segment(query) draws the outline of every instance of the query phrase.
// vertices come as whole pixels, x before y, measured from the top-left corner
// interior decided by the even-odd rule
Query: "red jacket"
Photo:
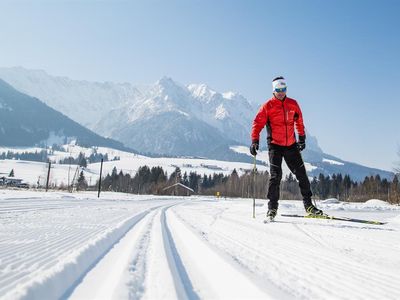
[[[283,100],[279,100],[274,96],[261,106],[253,122],[251,135],[252,141],[259,140],[260,131],[267,125],[268,137],[271,143],[283,146],[292,146],[296,141],[295,133],[294,129],[296,128],[298,135],[304,136],[305,134],[302,113],[298,104],[295,100],[287,97]]]

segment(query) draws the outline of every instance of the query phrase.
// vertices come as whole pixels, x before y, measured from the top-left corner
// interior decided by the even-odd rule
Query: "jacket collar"
[[[281,100],[277,98],[276,97],[274,93],[272,99],[275,100],[283,102],[286,100],[287,96],[286,94],[285,97]]]

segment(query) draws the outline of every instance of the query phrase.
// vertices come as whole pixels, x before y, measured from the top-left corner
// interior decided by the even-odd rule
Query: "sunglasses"
[[[281,93],[279,92],[286,92],[287,88],[286,87],[284,88],[277,88],[276,87],[275,92]]]

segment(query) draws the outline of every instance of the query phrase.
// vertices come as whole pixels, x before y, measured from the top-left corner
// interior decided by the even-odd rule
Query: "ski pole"
[[[253,172],[253,218],[255,218],[255,198],[256,194],[255,196],[256,179],[256,155],[254,155],[254,159]]]

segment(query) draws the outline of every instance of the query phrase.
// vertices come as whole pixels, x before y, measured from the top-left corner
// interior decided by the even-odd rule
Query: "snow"
[[[381,209],[386,209],[391,207],[390,204],[384,201],[377,199],[370,199],[364,203],[364,208]]]
[[[38,181],[41,186],[44,186],[46,182],[48,169],[48,164],[43,163],[39,162],[34,162],[19,160],[0,160],[0,174],[8,175],[11,170],[14,170],[15,177],[21,179],[28,184],[36,186]],[[69,182],[71,182],[77,167],[76,165],[71,166],[71,170],[68,165],[57,165],[53,164],[51,168],[50,177],[50,185],[67,185],[69,176]],[[93,174],[83,171],[88,180],[94,183],[98,176],[92,176]]]
[[[208,87],[206,84],[189,84],[187,87],[190,92],[192,93],[193,97],[194,97],[200,100],[208,102],[212,100],[213,98],[217,93],[217,92]]]
[[[324,158],[323,157],[322,161],[330,164],[337,165],[343,165],[345,164],[337,161]]]
[[[119,156],[120,160],[112,160],[104,162],[103,169],[103,175],[111,174],[113,168],[116,167],[118,171],[122,170],[123,172],[133,175],[137,172],[139,168],[147,165],[149,167],[161,167],[169,174],[175,171],[176,167],[179,167],[183,173],[197,172],[200,175],[206,174],[211,175],[215,173],[222,173],[229,176],[235,168],[239,175],[252,170],[253,166],[249,163],[222,161],[209,159],[191,158],[167,158],[163,157],[157,158],[148,157],[126,152],[103,147],[96,148],[97,153],[108,154],[109,160]],[[0,160],[0,174],[8,175],[13,168],[16,178],[22,179],[28,184],[36,186],[38,181],[43,187],[47,178],[48,163],[19,160]],[[83,171],[86,179],[89,185],[94,185],[99,178],[100,168],[100,163],[88,164],[87,168],[81,168],[76,165],[60,164],[52,164],[50,175],[50,185],[66,185],[72,182],[75,172]],[[70,156],[75,158],[79,156],[79,153],[83,153],[88,157],[93,153],[93,149],[72,145],[65,145],[64,148],[66,152],[54,151],[54,154],[48,157],[53,161],[59,161]],[[2,148],[5,152],[9,151],[20,152],[30,152],[41,151],[41,148]],[[266,166],[259,165],[257,170],[262,171],[268,170]]]
[[[389,220],[391,221],[391,222],[400,224],[400,215],[399,215],[395,217]],[[400,243],[398,246],[399,250],[400,248]]]
[[[75,121],[85,126],[93,127],[102,117],[108,115],[110,107],[119,108],[126,105],[132,99],[140,98],[141,94],[133,85],[121,83],[93,82],[73,80],[66,77],[55,76],[51,76],[42,70],[30,70],[19,67],[12,68],[0,68],[0,77],[18,90],[31,96],[39,99],[51,107],[61,112]]]
[[[81,152],[87,157],[88,157],[96,151],[99,154],[107,154],[109,159],[111,160],[117,157],[122,158],[131,158],[142,157],[136,154],[111,148],[105,147],[94,147],[90,148],[77,145],[73,143],[60,146],[65,151],[53,151],[53,154],[48,155],[49,159],[53,162],[58,162],[68,157],[77,158]],[[46,151],[46,148],[36,147],[0,147],[0,154],[10,152],[22,154],[23,152],[32,153]]]
[[[49,135],[47,139],[41,141],[40,143],[42,144],[51,145],[55,144],[59,145],[63,143],[67,137],[64,135],[62,131],[58,132],[51,131],[50,133],[49,131]],[[31,129],[29,129],[29,132],[31,132]]]
[[[0,147],[0,153],[7,153],[8,151],[16,153],[20,153],[20,154],[25,152],[32,153],[39,152],[43,150],[43,148],[37,147]]]
[[[230,91],[222,93],[223,97],[227,99],[232,99],[238,95],[234,92]]]
[[[111,173],[114,166],[119,170],[121,170],[125,173],[135,174],[139,167],[147,165],[150,168],[159,166],[161,167],[170,174],[175,171],[176,167],[180,168],[182,173],[188,172],[188,174],[193,171],[200,175],[206,174],[208,175],[216,173],[222,173],[225,175],[230,175],[235,168],[239,175],[241,175],[247,171],[251,171],[253,167],[251,163],[233,162],[207,159],[189,158],[153,158],[141,156],[134,159],[123,159],[116,161],[112,161],[104,162],[103,169],[104,174]],[[100,163],[89,164],[88,170],[94,174],[98,174],[100,169]],[[266,171],[267,167],[258,165],[258,171]]]
[[[338,199],[334,198],[329,198],[327,199],[326,199],[320,202],[320,203],[329,204],[339,204],[340,202]]]
[[[211,197],[164,197],[149,195],[131,195],[116,193],[102,193],[100,200],[93,192],[75,193],[0,190],[0,299],[53,299],[58,298],[83,299],[281,299],[399,299],[400,263],[400,206],[384,205],[375,199],[366,203],[336,204],[318,202],[318,206],[331,215],[384,221],[389,223],[380,226],[339,221],[277,217],[276,222],[268,224],[261,222],[266,211],[265,200],[257,199],[256,219],[252,218],[252,199],[218,199]],[[281,201],[279,213],[303,213],[302,201]]]
[[[176,240],[177,247],[182,249],[182,258],[183,264],[188,266],[188,275],[198,287],[196,291],[200,298],[205,299],[232,299],[236,298],[241,299],[247,298],[254,299],[266,299],[266,294],[252,282],[251,279],[244,275],[226,260],[221,259],[219,255],[197,235],[193,233],[190,229],[186,227],[182,220],[178,219],[175,214],[169,212],[169,216],[171,220],[172,233]],[[198,259],[200,256],[202,259]]]
[[[220,120],[222,120],[229,116],[229,114],[223,105],[222,103],[221,105],[219,105],[216,109],[215,115],[215,119]]]
[[[367,201],[366,200],[365,205],[377,207],[382,207],[382,206],[386,207],[389,206],[389,203],[386,202],[378,199],[371,199]]]

